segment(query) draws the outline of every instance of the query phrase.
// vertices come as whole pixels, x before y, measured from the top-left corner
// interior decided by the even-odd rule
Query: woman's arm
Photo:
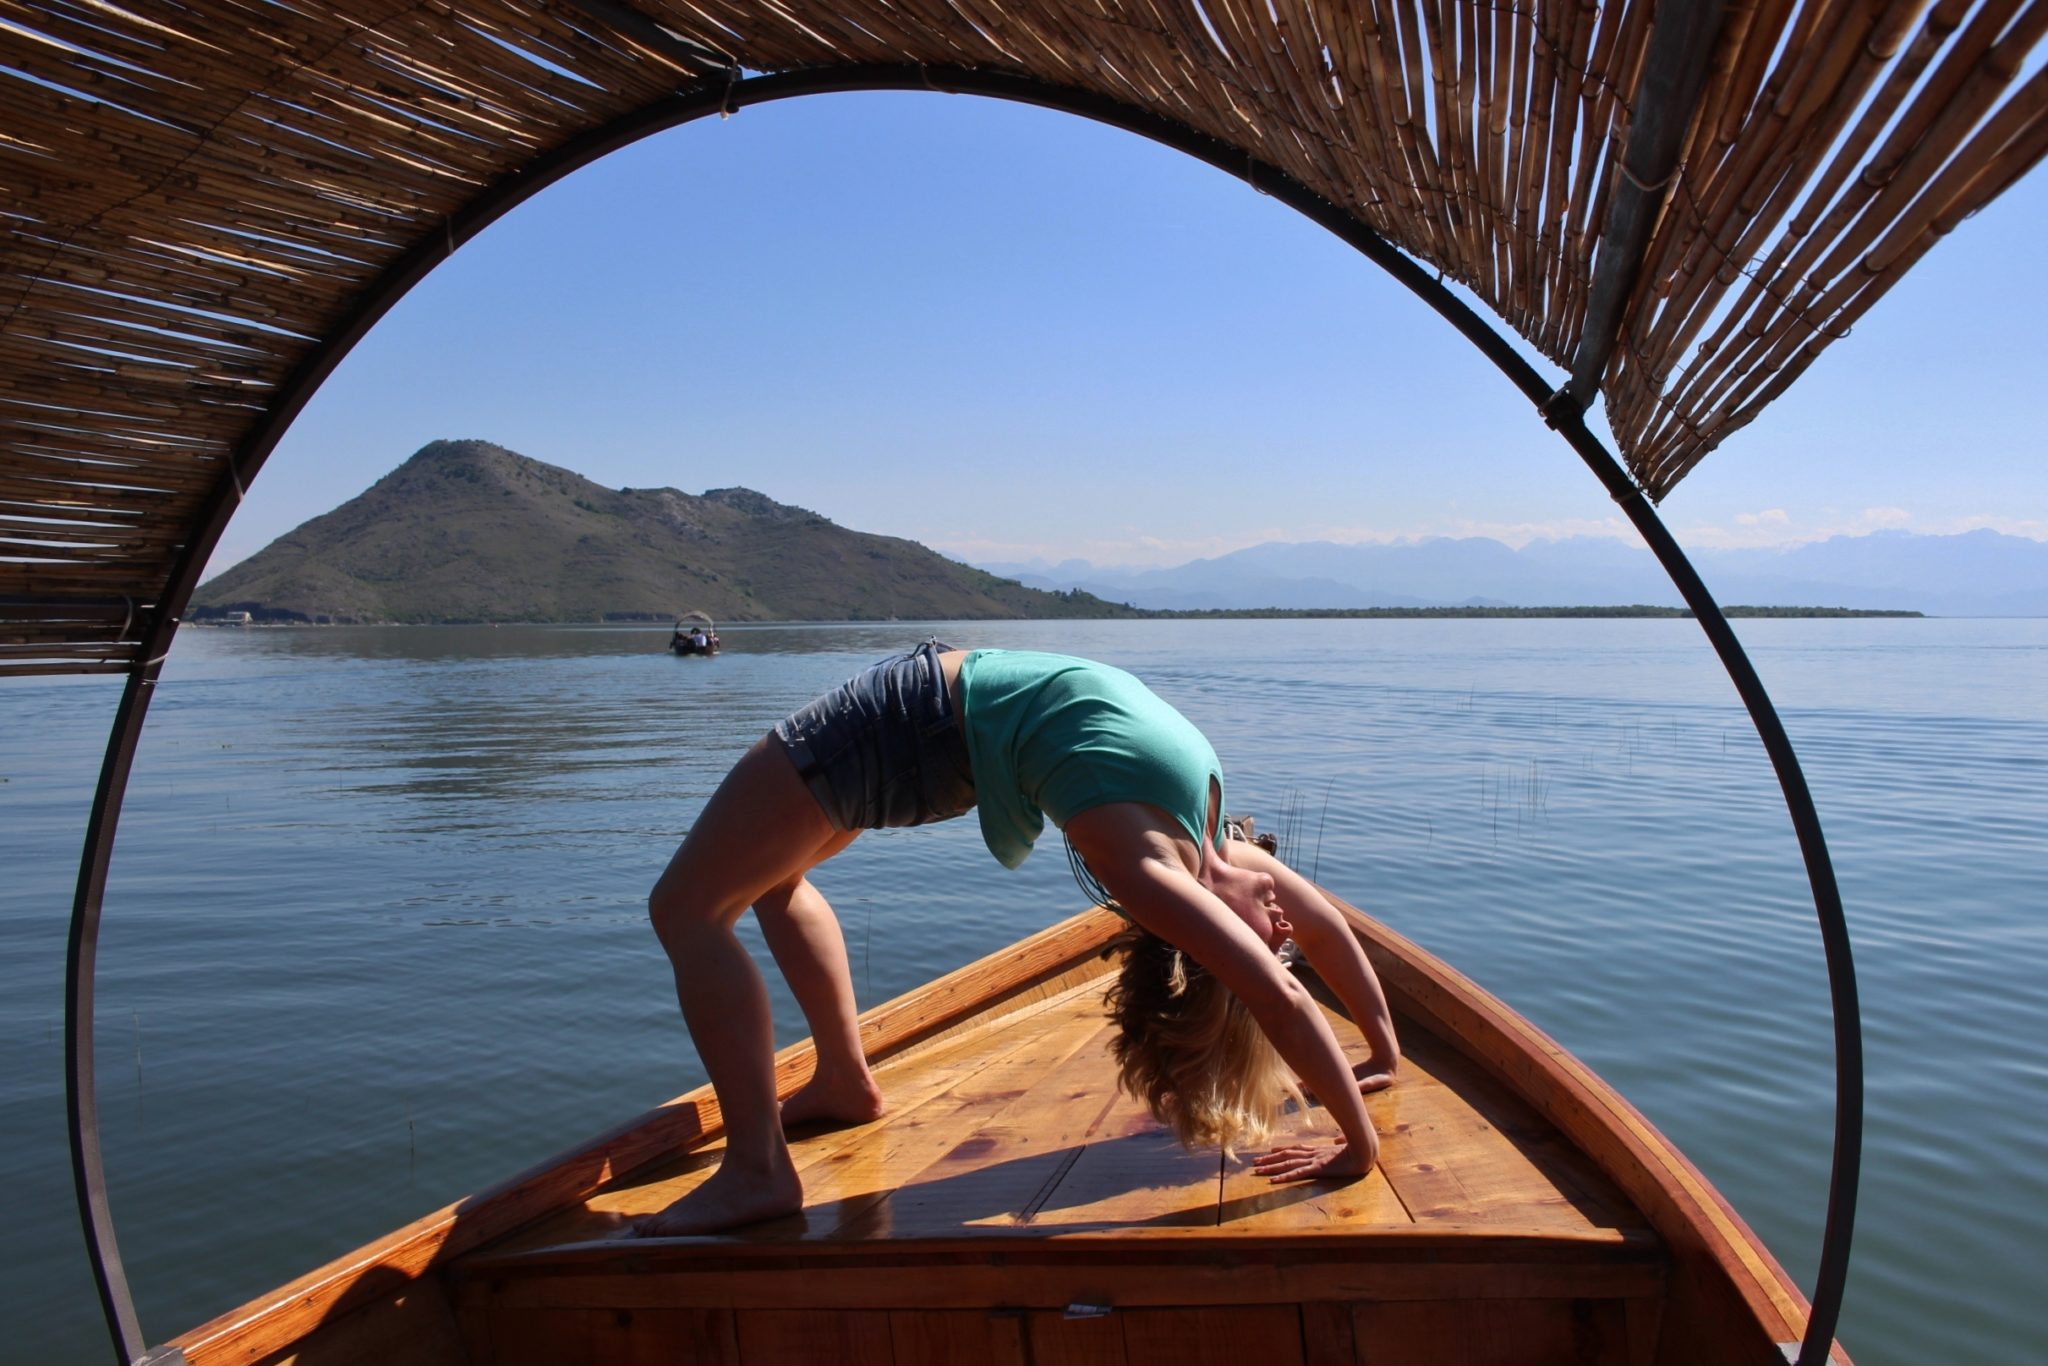
[[[1277,858],[1254,845],[1233,840],[1226,854],[1232,864],[1265,872],[1274,879],[1277,897],[1292,927],[1293,937],[1316,972],[1334,991],[1372,1050],[1370,1058],[1353,1069],[1361,1092],[1390,1086],[1398,1072],[1401,1050],[1383,988],[1343,914],[1306,879]]]
[[[1117,804],[1085,811],[1070,822],[1066,832],[1091,869],[1137,924],[1171,942],[1198,962],[1244,1003],[1281,1057],[1319,1097],[1344,1136],[1342,1146],[1299,1145],[1262,1158],[1256,1169],[1281,1181],[1367,1175],[1377,1158],[1378,1140],[1348,1062],[1320,1007],[1272,951],[1190,871],[1177,842],[1186,838],[1148,808],[1134,804]]]

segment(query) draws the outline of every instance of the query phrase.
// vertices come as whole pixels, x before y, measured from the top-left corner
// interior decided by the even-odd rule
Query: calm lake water
[[[722,658],[676,660],[648,630],[509,628],[185,632],[167,668],[135,770],[106,901],[98,1018],[103,1123],[113,1208],[146,1333],[155,1341],[701,1081],[642,910],[645,891],[729,762],[779,715],[931,628],[908,625],[728,629]],[[1064,649],[1132,668],[1211,733],[1226,764],[1232,809],[1282,829],[1299,863],[1497,992],[1607,1076],[1702,1167],[1802,1283],[1811,1285],[1825,1195],[1833,1091],[1824,968],[1797,847],[1761,747],[1697,627],[1682,621],[1255,622],[947,624],[952,644]],[[2048,1348],[2037,1301],[2048,1184],[2048,932],[2040,861],[2048,844],[2048,621],[1747,621],[1739,624],[1804,759],[1841,873],[1864,991],[1870,1096],[1864,1197],[1843,1340],[1862,1365],[2043,1360]],[[0,682],[0,1177],[13,1210],[0,1266],[10,1303],[6,1361],[98,1361],[108,1356],[72,1203],[62,1115],[62,962],[76,856],[118,683],[90,679]],[[1013,875],[992,862],[970,821],[866,836],[817,878],[844,920],[863,1005],[880,1002],[1079,908],[1056,842]],[[800,1021],[778,998],[784,1036]]]

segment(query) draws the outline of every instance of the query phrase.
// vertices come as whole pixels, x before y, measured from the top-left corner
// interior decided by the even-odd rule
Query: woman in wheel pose
[[[1186,1144],[1260,1142],[1299,1077],[1335,1119],[1340,1141],[1275,1148],[1254,1165],[1274,1181],[1363,1178],[1373,1168],[1379,1143],[1360,1096],[1393,1081],[1399,1049],[1380,983],[1340,914],[1309,882],[1262,849],[1224,836],[1221,764],[1202,732],[1128,673],[1089,660],[1034,652],[950,650],[935,640],[878,664],[783,721],[743,756],[718,788],[651,893],[650,917],[672,965],[683,1015],[713,1084],[726,1126],[726,1153],[713,1177],[639,1226],[642,1236],[701,1235],[794,1212],[803,1202],[784,1127],[808,1121],[868,1122],[886,1109],[860,1044],[849,964],[838,922],[807,874],[867,829],[921,824],[977,810],[985,843],[1010,868],[1026,858],[1048,817],[1064,832],[1080,873],[1134,926],[1110,1001],[1120,1081]],[[814,1035],[815,1073],[785,1101],[775,1095],[772,1024],[764,983],[733,929],[749,906]],[[1291,937],[1363,1030],[1372,1057],[1353,1069],[1320,1009],[1276,955]]]

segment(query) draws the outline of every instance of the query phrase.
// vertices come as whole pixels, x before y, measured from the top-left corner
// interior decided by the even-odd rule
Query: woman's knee
[[[649,922],[665,947],[687,941],[692,935],[707,931],[726,932],[751,905],[758,915],[771,918],[788,915],[792,902],[807,885],[804,871],[793,873],[753,895],[733,887],[712,887],[672,868],[655,884],[648,897]]]
[[[671,951],[695,934],[727,929],[741,907],[725,911],[703,886],[692,886],[688,879],[674,876],[672,870],[659,879],[649,894],[647,905],[650,924],[662,944]]]

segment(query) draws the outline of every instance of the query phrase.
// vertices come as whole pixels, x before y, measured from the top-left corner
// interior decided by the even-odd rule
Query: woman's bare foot
[[[786,1155],[777,1169],[765,1172],[748,1170],[728,1157],[706,1182],[660,1211],[639,1221],[636,1232],[640,1237],[680,1237],[715,1233],[793,1213],[802,1208],[802,1184]]]
[[[886,1110],[886,1099],[870,1074],[864,1073],[858,1077],[817,1074],[781,1103],[780,1114],[784,1129],[809,1122],[824,1121],[852,1124],[867,1123],[879,1118]]]

